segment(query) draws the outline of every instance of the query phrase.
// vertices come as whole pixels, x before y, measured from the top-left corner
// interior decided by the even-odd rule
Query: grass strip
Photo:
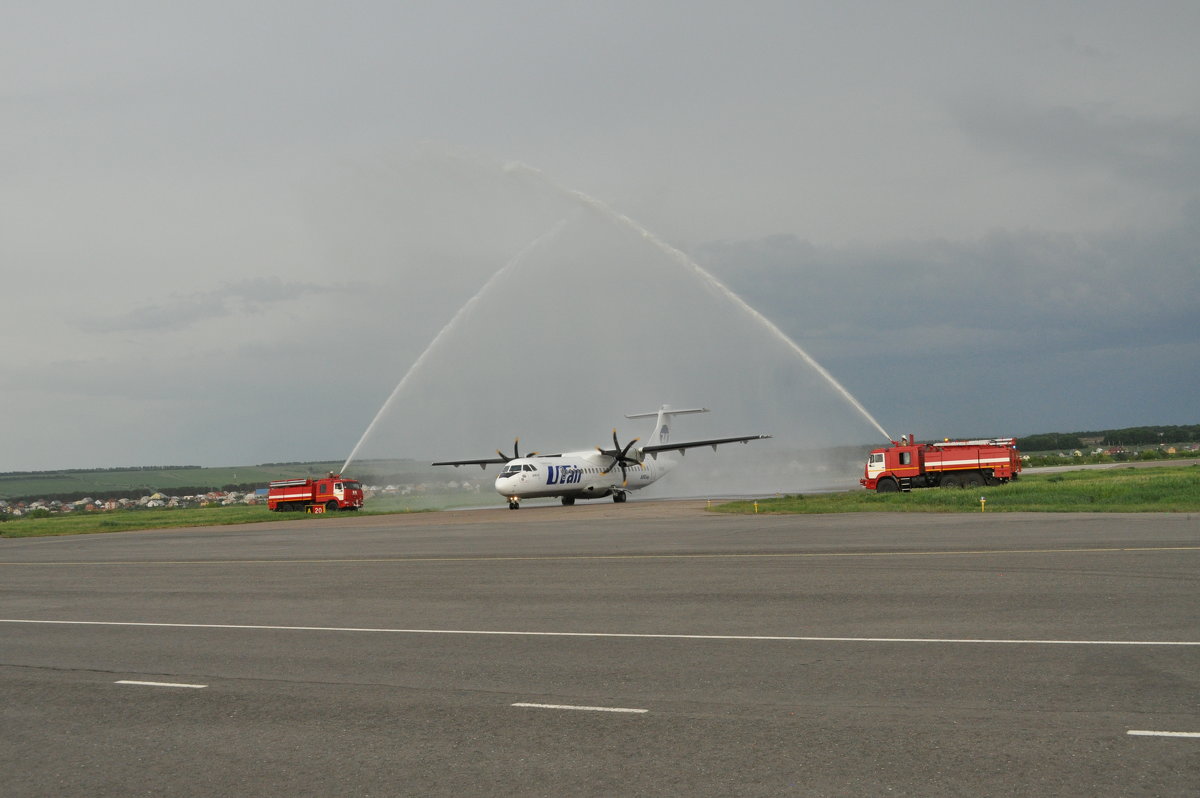
[[[318,523],[334,518],[346,518],[350,513],[311,514],[296,512],[272,512],[263,504],[181,508],[134,509],[97,512],[77,511],[40,517],[11,517],[0,525],[0,538],[19,538],[101,533],[291,521]],[[360,515],[380,515],[435,511],[461,505],[461,498],[456,496],[432,496],[413,501],[385,498],[370,501]]]
[[[711,508],[713,512],[752,513],[931,512],[936,513],[987,512],[1200,512],[1200,465],[1179,467],[1119,468],[1025,475],[1015,482],[972,490],[935,488],[914,490],[909,493],[878,494],[862,489],[830,494],[797,494],[771,498],[724,503]]]

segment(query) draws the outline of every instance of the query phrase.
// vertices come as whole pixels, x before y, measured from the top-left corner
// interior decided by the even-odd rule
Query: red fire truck
[[[362,507],[364,498],[361,482],[331,473],[327,477],[315,479],[310,478],[274,481],[269,483],[268,508],[272,511],[292,511],[322,509],[318,511],[356,510]]]
[[[1001,484],[1017,478],[1023,464],[1013,438],[1004,438],[916,443],[911,436],[905,436],[889,447],[876,449],[869,454],[861,484],[866,488],[880,493],[903,491],[924,487],[969,488]]]

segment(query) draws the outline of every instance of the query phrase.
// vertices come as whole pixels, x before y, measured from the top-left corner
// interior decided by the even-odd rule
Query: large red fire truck
[[[292,511],[320,509],[319,511],[356,510],[362,507],[364,498],[362,484],[355,480],[331,473],[327,477],[315,479],[310,478],[273,481],[269,483],[268,508],[272,511]]]
[[[861,484],[866,488],[880,493],[903,491],[924,487],[971,488],[1004,483],[1017,478],[1022,466],[1020,455],[1013,438],[1004,438],[916,443],[911,436],[903,436],[900,442],[893,441],[891,446],[874,450],[869,454]]]

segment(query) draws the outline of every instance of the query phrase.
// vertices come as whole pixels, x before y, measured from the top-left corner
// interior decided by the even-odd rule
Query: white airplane
[[[570,506],[578,499],[596,499],[612,495],[614,502],[625,502],[629,492],[648,486],[673,470],[679,461],[659,457],[659,453],[677,451],[682,456],[688,448],[711,446],[715,452],[717,445],[769,438],[769,435],[753,435],[673,443],[669,441],[670,416],[707,412],[707,408],[674,410],[663,404],[656,412],[628,414],[629,419],[657,417],[650,437],[655,443],[635,448],[638,438],[621,447],[614,427],[612,448],[549,454],[530,453],[521,457],[516,440],[511,458],[497,449],[498,457],[477,459],[435,462],[434,466],[480,465],[481,469],[493,464],[504,464],[495,481],[495,490],[508,500],[509,509],[519,509],[521,499],[529,498],[560,497],[563,505]]]

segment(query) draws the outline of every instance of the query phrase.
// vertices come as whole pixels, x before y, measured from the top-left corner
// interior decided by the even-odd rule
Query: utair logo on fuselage
[[[547,474],[545,485],[568,484],[576,484],[581,482],[584,473],[582,468],[577,466],[546,466]]]
[[[637,447],[637,437],[622,446],[615,428],[613,432],[613,447],[552,454],[530,453],[522,458],[515,443],[511,458],[498,450],[497,457],[436,462],[432,465],[478,465],[482,468],[501,463],[503,467],[495,480],[495,491],[507,499],[510,509],[517,509],[523,498],[560,497],[563,505],[573,505],[578,498],[591,499],[611,496],[616,503],[624,502],[629,492],[649,485],[668,473],[678,464],[677,460],[658,456],[664,453],[706,446],[716,447],[723,444],[738,442],[742,443],[772,437],[768,435],[748,435],[673,443],[668,441],[670,416],[707,412],[706,408],[675,410],[664,404],[656,412],[629,414],[625,418],[656,418],[648,439],[658,443]]]

